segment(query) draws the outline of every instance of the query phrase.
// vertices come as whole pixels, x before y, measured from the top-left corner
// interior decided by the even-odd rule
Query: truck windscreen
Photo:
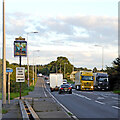
[[[107,82],[108,80],[108,78],[99,78],[99,81],[103,82],[101,81]]]
[[[93,76],[82,76],[82,80],[89,81],[93,81]]]

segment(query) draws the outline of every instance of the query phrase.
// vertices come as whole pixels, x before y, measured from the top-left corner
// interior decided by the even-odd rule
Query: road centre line
[[[101,104],[106,104],[102,102],[96,100],[95,102]]]
[[[116,106],[112,106],[113,108],[120,109],[120,108]]]
[[[92,100],[91,99],[85,96],[74,93],[72,94],[83,98],[84,98],[88,100]]]
[[[114,97],[111,98],[114,99],[118,100],[118,98]]]

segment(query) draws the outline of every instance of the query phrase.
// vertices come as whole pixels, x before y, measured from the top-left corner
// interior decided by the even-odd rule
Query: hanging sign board
[[[27,42],[26,41],[22,41],[18,40],[20,41],[14,41],[14,54],[15,58],[17,56],[27,56]]]
[[[16,82],[25,82],[25,68],[23,67],[17,67],[16,70]]]

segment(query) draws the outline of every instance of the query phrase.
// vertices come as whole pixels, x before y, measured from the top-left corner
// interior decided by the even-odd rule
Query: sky
[[[13,44],[15,39],[21,36],[27,40],[28,46],[28,56],[30,64],[40,64],[44,65],[48,63],[57,59],[57,57],[62,56],[67,57],[70,62],[76,67],[86,67],[92,69],[96,67],[101,70],[102,64],[102,52],[103,54],[103,61],[104,69],[106,65],[107,66],[111,66],[114,59],[118,57],[118,0],[16,0],[5,0],[5,15],[6,21],[5,19],[6,29],[6,57],[9,62],[12,63],[14,62],[19,63],[19,58],[14,56],[14,48]],[[0,39],[1,37],[0,44],[0,58],[2,58],[2,2],[1,0],[0,9],[1,7],[0,14],[0,25],[1,27],[0,32]],[[23,57],[22,60],[22,64],[27,64],[27,58]],[[29,33],[31,32],[39,32],[37,33]]]

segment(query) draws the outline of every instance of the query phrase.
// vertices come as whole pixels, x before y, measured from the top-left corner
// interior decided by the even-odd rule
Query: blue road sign
[[[7,68],[6,71],[7,73],[10,72],[12,73],[13,71],[13,69],[9,68]]]

